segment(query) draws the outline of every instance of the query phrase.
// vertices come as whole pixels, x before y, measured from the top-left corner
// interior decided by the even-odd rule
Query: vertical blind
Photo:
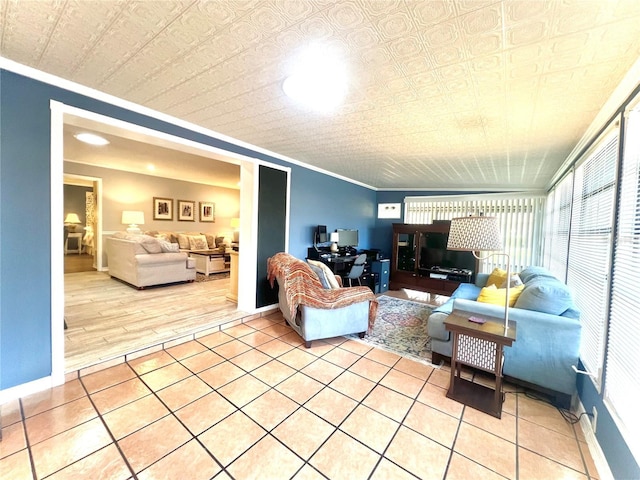
[[[605,342],[605,334],[611,250],[618,140],[618,132],[617,129],[596,143],[594,148],[575,169],[572,207],[567,276],[567,285],[573,289],[575,302],[581,312],[582,334],[580,357],[587,370],[595,375],[597,385],[600,389]]]
[[[530,265],[537,265],[541,263],[542,223],[544,212],[545,197],[541,195],[505,194],[482,195],[467,196],[411,197],[405,197],[405,223],[418,224],[427,224],[437,220],[451,220],[452,218],[473,215],[496,216],[500,225],[505,252],[509,254],[512,272],[519,271]],[[497,256],[488,258],[480,266],[480,272],[491,272],[495,267],[506,268],[506,264],[499,262],[505,257]]]
[[[640,395],[640,376],[637,371],[637,367],[640,363],[640,333],[637,316],[640,311],[640,108],[629,113],[627,122],[620,185],[617,231],[614,254],[614,263],[606,364],[605,387],[605,401],[635,457],[640,459],[640,424],[635,403]]]
[[[554,187],[547,198],[547,211],[545,221],[545,235],[544,264],[559,280],[566,281],[568,251],[569,245],[569,235],[570,229],[573,181],[573,170]]]

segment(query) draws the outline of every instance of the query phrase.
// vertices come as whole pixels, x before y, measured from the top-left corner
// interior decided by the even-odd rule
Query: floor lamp
[[[478,216],[452,218],[447,246],[447,250],[464,251],[471,251],[477,260],[484,260],[490,257],[498,255],[506,257],[507,276],[505,302],[504,320],[505,334],[508,330],[509,296],[511,279],[510,264],[510,259],[508,253],[490,253],[483,257],[478,254],[483,251],[489,251],[502,250],[503,248],[500,231],[496,217]]]

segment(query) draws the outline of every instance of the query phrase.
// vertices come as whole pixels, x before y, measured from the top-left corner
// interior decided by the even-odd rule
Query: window
[[[636,107],[628,116],[621,173],[617,230],[615,245],[611,303],[608,334],[604,397],[606,404],[626,441],[636,458],[640,458],[640,427],[635,403],[640,395],[640,378],[636,370],[640,360],[640,332],[638,328],[637,314],[640,310],[640,298],[638,294],[640,282],[640,108]]]
[[[456,217],[480,214],[497,217],[503,237],[504,251],[510,255],[511,271],[517,272],[530,265],[537,265],[541,263],[542,226],[545,198],[541,195],[511,194],[481,194],[461,196],[405,197],[405,223],[422,224],[433,223],[434,220],[450,220]],[[505,264],[496,263],[505,259],[501,256],[487,258],[480,266],[480,272],[491,272],[495,267],[506,268]]]
[[[544,265],[558,278],[563,281],[566,281],[571,213],[571,206],[573,183],[573,171],[571,171],[552,189],[547,199],[547,211],[545,221],[545,246]]]
[[[580,357],[587,370],[595,375],[598,388],[601,384],[605,342],[606,315],[609,281],[616,171],[618,144],[618,130],[614,131],[595,143],[593,148],[575,169],[573,193],[567,276],[567,285],[573,290],[575,302],[581,312],[582,334]]]

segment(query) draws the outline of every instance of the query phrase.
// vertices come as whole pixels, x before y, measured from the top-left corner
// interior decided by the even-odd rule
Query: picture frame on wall
[[[215,222],[215,202],[199,202],[199,218],[200,222]]]
[[[196,202],[194,201],[182,200],[178,200],[177,211],[178,209],[178,221],[195,221],[195,214]]]
[[[173,220],[173,199],[169,198],[159,197],[153,197],[153,220]]]

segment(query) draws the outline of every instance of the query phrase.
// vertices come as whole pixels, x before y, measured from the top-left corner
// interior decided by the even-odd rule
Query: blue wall
[[[216,147],[292,168],[291,185],[290,252],[304,258],[308,246],[312,244],[313,227],[320,223],[332,228],[355,228],[360,231],[362,247],[369,246],[375,223],[374,214],[376,195],[373,191],[214,138],[4,70],[0,70],[0,233],[0,360],[0,389],[5,389],[51,375],[51,323],[50,270],[46,267],[51,264],[50,171],[50,100],[56,100],[66,104]]]

